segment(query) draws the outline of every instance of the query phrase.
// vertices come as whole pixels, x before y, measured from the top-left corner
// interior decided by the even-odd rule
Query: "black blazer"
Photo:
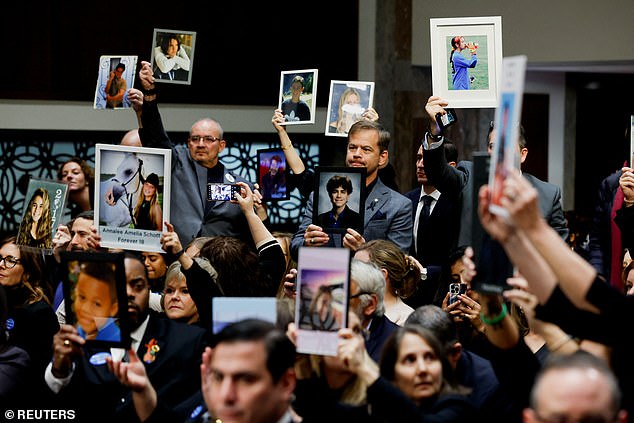
[[[200,389],[200,370],[201,356],[205,345],[204,338],[206,331],[198,327],[175,322],[151,312],[146,330],[136,354],[142,362],[152,340],[160,347],[153,362],[144,364],[150,381],[157,392],[158,402],[169,409],[184,401]],[[93,354],[103,350],[84,348],[84,354],[77,363],[70,384],[60,392],[60,398],[67,408],[76,410],[79,421],[115,421],[119,422],[138,421],[132,401],[130,390],[120,384],[108,370],[105,364],[97,366],[90,364],[89,359]],[[178,417],[182,422],[187,416],[183,415]]]
[[[460,203],[456,197],[441,193],[439,198],[430,215],[426,225],[422,228],[423,248],[417,252],[414,239],[409,253],[414,256],[425,266],[442,266],[446,261],[451,250],[457,246],[458,238],[460,227]],[[417,204],[419,203],[421,189],[420,187],[405,194],[411,200],[413,208],[412,217],[412,222],[414,222],[416,217]]]

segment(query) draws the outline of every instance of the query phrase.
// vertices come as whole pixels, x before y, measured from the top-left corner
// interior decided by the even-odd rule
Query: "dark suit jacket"
[[[410,254],[416,256],[419,261],[425,266],[435,265],[442,266],[446,261],[450,251],[457,246],[458,236],[460,224],[460,203],[456,196],[452,197],[442,192],[432,211],[426,225],[420,228],[422,239],[422,247],[421,251],[416,251],[416,246],[413,240]],[[416,212],[420,197],[422,188],[420,187],[405,194],[412,202],[412,222],[414,222],[416,217]]]
[[[523,172],[522,174],[538,192],[540,209],[542,214],[551,227],[557,231],[565,241],[568,237],[569,231],[567,227],[561,203],[561,191],[559,187],[553,184],[541,180],[530,174]]]
[[[379,363],[383,345],[387,339],[399,326],[392,322],[384,315],[380,317],[374,317],[370,326],[370,334],[368,339],[365,344],[367,352],[376,363]]]
[[[156,101],[146,101],[143,105],[142,121],[143,127],[138,132],[144,147],[171,149],[172,153],[171,164],[172,169],[171,188],[171,220],[182,244],[186,245],[197,236],[231,236],[239,238],[248,244],[252,244],[252,238],[245,218],[238,205],[227,201],[215,201],[212,207],[207,208],[207,182],[208,170],[193,159],[186,145],[174,145],[164,129]],[[223,183],[233,184],[237,181],[251,185],[248,181],[225,168],[219,160],[217,165],[222,167]]]
[[[200,365],[206,331],[198,327],[175,322],[151,312],[145,333],[137,351],[139,359],[143,360],[151,340],[155,340],[160,349],[156,354],[154,362],[144,363],[148,376],[157,393],[159,403],[167,409],[174,407],[189,398],[200,389]],[[59,393],[60,408],[76,409],[78,421],[98,421],[119,422],[138,421],[133,406],[130,390],[120,384],[104,365],[95,366],[89,363],[89,357],[100,350],[85,348],[81,359],[76,365],[70,384]],[[182,415],[179,421],[183,421],[186,416]]]
[[[352,210],[346,205],[344,210],[339,216],[337,220],[337,229],[345,230],[347,228],[352,228],[358,231],[361,224],[360,217],[359,213]],[[317,223],[315,223],[325,229],[329,227],[332,228],[333,224],[331,221],[330,214],[333,210],[318,215]]]
[[[471,233],[473,222],[473,209],[476,205],[477,197],[473,197],[473,163],[469,161],[461,161],[456,168],[450,166],[447,162],[443,148],[439,147],[429,150],[423,149],[425,169],[429,182],[433,185],[442,193],[459,196],[462,206],[459,245],[470,245],[472,237]],[[538,192],[540,209],[542,214],[548,222],[550,226],[558,232],[563,239],[567,239],[568,233],[561,203],[561,189],[555,185],[542,181],[526,172],[522,174],[529,181]]]
[[[602,180],[599,190],[594,212],[592,225],[589,232],[589,240],[588,247],[589,261],[600,275],[604,275],[609,282],[611,277],[610,273],[611,267],[612,245],[611,215],[616,193],[619,187],[619,179],[622,172],[619,170]],[[623,243],[623,247],[628,247],[627,243]]]
[[[363,235],[366,241],[377,239],[386,239],[392,241],[404,252],[408,252],[411,246],[412,233],[411,204],[404,196],[388,188],[378,179],[373,189],[366,197],[364,215],[364,226]],[[313,193],[309,198],[304,213],[303,219],[291,242],[291,255],[296,261],[300,245],[304,245],[304,233],[313,220]],[[340,234],[332,234],[330,239],[337,238],[332,235],[340,235],[333,245],[342,246]]]

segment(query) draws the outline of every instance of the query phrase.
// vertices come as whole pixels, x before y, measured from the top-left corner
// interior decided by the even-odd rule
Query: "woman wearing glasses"
[[[0,283],[6,291],[8,307],[7,331],[9,344],[25,350],[29,355],[31,360],[29,385],[36,389],[46,389],[42,376],[45,368],[52,356],[52,342],[54,334],[60,329],[54,312],[45,293],[46,269],[41,256],[27,251],[16,244],[16,237],[12,236],[0,241]],[[30,400],[44,397],[38,394],[29,396]]]

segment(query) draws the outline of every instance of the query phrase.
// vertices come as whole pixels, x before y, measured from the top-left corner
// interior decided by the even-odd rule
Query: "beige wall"
[[[502,16],[503,56],[511,56],[521,54],[527,55],[530,64],[587,63],[609,61],[634,61],[634,49],[632,45],[634,38],[634,2],[630,0],[534,0],[521,2],[516,0],[456,0],[449,2],[422,0],[412,0],[412,62],[416,65],[428,66],[431,64],[429,18],[484,16]]]

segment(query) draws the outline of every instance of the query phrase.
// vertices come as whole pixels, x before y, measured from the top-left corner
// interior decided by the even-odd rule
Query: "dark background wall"
[[[3,34],[5,64],[0,70],[0,98],[49,100],[92,101],[96,84],[99,59],[101,55],[138,55],[140,60],[150,60],[154,27],[196,32],[196,43],[191,86],[163,84],[161,92],[163,102],[198,104],[248,105],[268,105],[277,103],[280,72],[284,70],[319,68],[318,106],[327,106],[330,79],[353,80],[357,78],[358,20],[357,1],[321,1],[303,5],[288,3],[234,1],[175,2],[167,8],[154,2],[112,2],[109,8],[105,2],[54,2],[37,0],[11,3],[11,11],[3,10]]]

